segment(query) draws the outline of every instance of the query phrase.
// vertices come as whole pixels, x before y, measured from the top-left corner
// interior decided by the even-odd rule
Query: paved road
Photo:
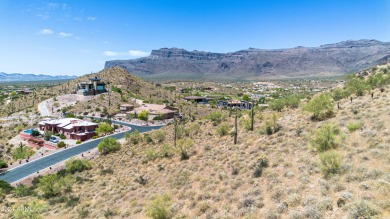
[[[38,104],[38,111],[40,112],[41,116],[51,116],[51,114],[47,108],[46,105],[46,100]]]
[[[4,173],[0,175],[0,180],[4,180],[10,183],[17,181],[29,175],[46,168],[79,154],[83,153],[92,149],[96,147],[103,138],[93,140],[55,153],[30,162],[21,166],[19,166]],[[141,133],[161,128],[163,126],[137,126],[117,121],[112,121],[114,123],[126,126],[131,127],[130,133],[137,130]],[[120,133],[108,136],[106,137],[110,137],[118,139],[123,138],[126,132]]]

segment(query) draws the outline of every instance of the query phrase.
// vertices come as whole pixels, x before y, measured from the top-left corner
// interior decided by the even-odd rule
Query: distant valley
[[[284,49],[267,50],[251,48],[235,52],[225,53],[218,53],[198,51],[188,51],[183,49],[173,48],[164,48],[152,51],[150,56],[131,60],[114,60],[105,62],[105,69],[114,66],[119,66],[127,69],[130,73],[147,79],[156,80],[166,79],[167,80],[200,80],[204,79],[213,80],[242,80],[265,79],[281,79],[329,77],[344,75],[353,72],[359,71],[390,60],[390,43],[373,40],[360,40],[354,41],[350,40],[337,43],[324,45],[317,47],[299,47]]]
[[[29,81],[42,81],[61,80],[68,80],[72,79],[77,78],[77,76],[59,75],[55,76],[39,74],[28,74],[12,73],[8,73],[0,72],[0,83],[10,82]]]

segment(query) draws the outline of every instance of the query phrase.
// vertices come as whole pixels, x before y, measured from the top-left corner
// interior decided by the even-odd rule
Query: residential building
[[[149,119],[152,119],[157,116],[161,116],[163,120],[164,119],[170,119],[174,117],[176,112],[178,111],[178,109],[164,105],[156,104],[142,104],[141,106],[134,109],[133,111],[127,113],[130,114],[138,114],[144,110],[148,111],[150,116]]]
[[[96,77],[95,78],[91,78],[90,77],[89,82],[81,82],[77,84],[76,89],[76,93],[82,95],[86,96],[99,94],[107,92],[106,87],[105,89],[106,84],[103,82],[101,82],[101,79]]]
[[[212,98],[208,98],[199,96],[188,96],[184,98],[187,102],[191,102],[189,101],[193,102],[192,101],[196,103],[200,103],[207,104],[209,100],[212,100]]]
[[[65,135],[67,138],[72,139],[84,141],[89,139],[96,135],[95,130],[99,124],[75,118],[62,118],[60,119],[50,119],[44,120],[38,123],[39,127],[39,130],[44,131],[50,131],[56,134],[56,133]]]
[[[217,102],[217,106],[220,107],[234,108],[243,109],[251,109],[252,107],[252,103],[249,102],[244,100],[220,100]]]
[[[130,111],[134,109],[134,105],[130,104],[122,104],[121,106],[120,104],[120,109],[121,113],[125,113]]]

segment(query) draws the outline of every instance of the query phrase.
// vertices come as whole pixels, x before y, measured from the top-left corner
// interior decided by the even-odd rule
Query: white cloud
[[[71,33],[60,32],[59,34],[58,32],[58,36],[63,37],[69,37],[74,35]]]
[[[128,56],[132,58],[135,58],[147,56],[151,53],[149,52],[147,52],[135,50],[130,50],[127,52],[122,52],[108,51],[104,51],[103,54],[104,56],[111,57],[124,56]]]
[[[94,17],[88,17],[87,20],[92,21],[96,20],[98,18]]]
[[[149,52],[140,51],[134,50],[129,50],[128,53],[130,56],[135,57],[140,57],[147,56],[151,53]]]
[[[112,57],[119,56],[123,55],[123,54],[119,52],[110,51],[107,51],[103,52],[103,55],[108,57]]]
[[[45,28],[45,29],[40,30],[38,33],[38,34],[43,35],[50,35],[54,33],[54,31],[50,29]]]

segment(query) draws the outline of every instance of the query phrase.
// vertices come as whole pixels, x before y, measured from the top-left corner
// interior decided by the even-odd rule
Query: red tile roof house
[[[83,141],[87,140],[91,138],[96,135],[95,130],[97,128],[98,124],[93,122],[85,121],[80,119],[72,118],[61,118],[63,119],[45,120],[41,121],[38,125],[40,130],[45,131],[45,130],[52,131],[54,135],[55,133],[64,134],[67,138],[72,139]]]

